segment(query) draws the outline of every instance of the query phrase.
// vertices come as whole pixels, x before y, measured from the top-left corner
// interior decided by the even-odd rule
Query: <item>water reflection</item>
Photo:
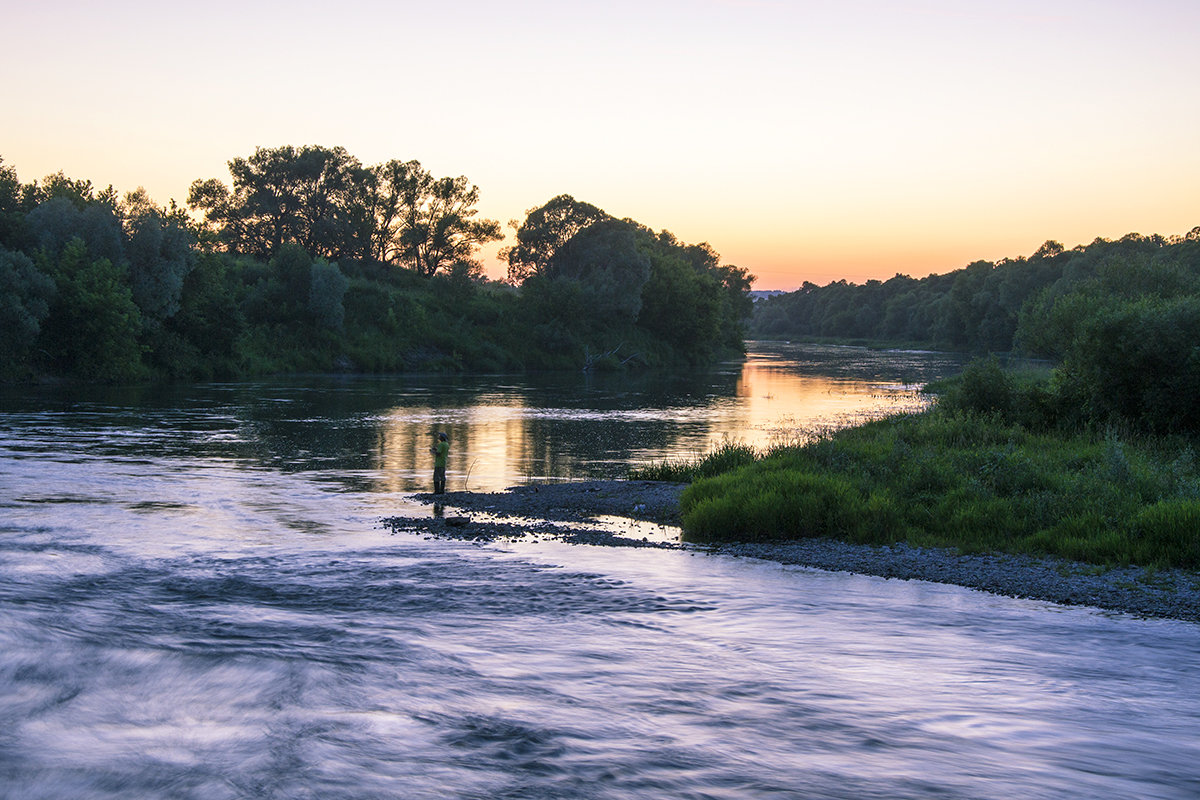
[[[300,473],[360,491],[392,493],[430,489],[432,466],[428,446],[435,431],[446,431],[451,442],[449,489],[496,490],[522,481],[623,476],[630,465],[699,456],[726,438],[761,447],[818,429],[921,406],[918,388],[926,381],[959,370],[962,360],[945,354],[880,352],[865,349],[758,343],[743,360],[700,371],[622,375],[315,377],[244,383],[126,389],[6,390],[0,401],[5,408],[38,414],[47,429],[101,427],[105,435],[87,438],[88,453],[134,457],[179,456],[225,459],[237,464]],[[39,449],[29,437],[39,424],[23,428],[23,447]]]
[[[912,383],[898,375],[883,378],[865,377],[844,377],[798,372],[792,365],[784,366],[769,358],[753,358],[746,363],[738,381],[736,407],[725,420],[726,424],[713,436],[739,439],[760,448],[781,441],[790,441],[830,427],[842,427],[886,414],[920,410],[928,404],[928,398],[921,392],[924,382]]]
[[[821,348],[764,344],[755,346],[745,360],[703,372],[668,375],[568,375],[504,380],[473,392],[463,386],[427,385],[428,392],[396,391],[392,408],[380,414],[374,467],[387,475],[385,491],[423,489],[428,482],[427,440],[436,429],[448,432],[452,447],[448,474],[450,489],[497,489],[520,481],[622,476],[631,464],[696,457],[727,438],[761,448],[820,429],[920,407],[926,402],[919,390],[925,381],[959,369],[959,359],[941,354],[881,353],[858,348]],[[821,352],[834,352],[829,368],[821,368]]]
[[[402,500],[389,492],[428,485],[428,436],[441,425],[454,437],[459,476],[504,483],[526,472],[559,477],[697,450],[725,434],[768,439],[775,429],[819,423],[823,398],[838,397],[864,412],[931,376],[892,370],[871,352],[838,350],[830,370],[758,347],[747,360],[700,375],[473,379],[432,377],[309,379],[117,392],[0,391],[0,784],[3,797],[583,798],[629,800],[651,797],[1196,798],[1200,757],[1195,625],[1135,620],[934,585],[811,570],[695,552],[576,547],[553,541],[491,546],[386,533],[376,522]]]

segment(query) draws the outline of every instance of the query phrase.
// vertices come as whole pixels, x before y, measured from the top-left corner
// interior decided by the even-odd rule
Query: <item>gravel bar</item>
[[[875,547],[822,538],[768,543],[746,543],[700,546],[623,536],[597,520],[606,516],[678,525],[678,498],[685,484],[618,480],[519,485],[499,493],[452,492],[437,497],[423,493],[415,499],[457,510],[455,515],[430,518],[390,517],[381,521],[395,531],[417,532],[437,537],[490,541],[542,536],[579,544],[680,549],[753,558],[830,570],[908,580],[919,580],[964,586],[1001,595],[1092,607],[1142,616],[1200,621],[1200,573],[1180,570],[1152,571],[1136,567],[1104,568],[1064,560],[1005,554],[962,554],[950,549],[913,547],[903,544]]]

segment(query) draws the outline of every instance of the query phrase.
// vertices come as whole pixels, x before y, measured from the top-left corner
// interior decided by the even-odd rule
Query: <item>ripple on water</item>
[[[596,798],[1041,798],[1126,797],[1192,800],[1200,794],[1198,626],[1115,617],[913,582],[891,581],[678,551],[573,547],[551,541],[486,546],[391,535],[372,526],[402,500],[413,475],[425,479],[401,396],[423,409],[415,426],[448,419],[463,428],[459,443],[503,440],[512,430],[471,426],[471,401],[410,377],[374,384],[191,387],[165,405],[101,403],[64,415],[16,413],[0,418],[0,479],[6,490],[0,540],[0,793],[22,798]],[[681,441],[678,458],[708,440],[708,422],[623,418],[603,435],[574,439],[551,413],[518,430],[522,459],[546,455],[550,478],[569,475],[575,464]],[[699,388],[695,396],[717,398],[719,424],[743,424],[742,401],[767,409],[759,389],[735,396],[731,385]],[[598,409],[585,385],[577,404]],[[548,409],[571,409],[573,401],[555,397]],[[513,478],[507,461],[495,480]]]

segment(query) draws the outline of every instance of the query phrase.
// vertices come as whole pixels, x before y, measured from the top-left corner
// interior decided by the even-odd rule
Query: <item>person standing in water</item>
[[[436,442],[430,451],[434,457],[434,468],[433,472],[434,494],[445,494],[446,482],[446,466],[449,449],[448,439],[446,433],[438,433]]]

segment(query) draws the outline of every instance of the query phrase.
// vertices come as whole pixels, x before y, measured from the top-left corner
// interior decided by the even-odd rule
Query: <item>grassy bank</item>
[[[732,443],[693,463],[663,464],[640,472],[637,477],[693,481],[680,500],[685,537],[698,542],[783,540],[827,536],[859,543],[951,547],[967,552],[993,551],[1057,556],[1102,565],[1127,564],[1200,569],[1200,476],[1191,447],[1185,440],[1105,433],[1036,432],[993,415],[937,408],[927,412],[887,419],[824,436],[806,444],[778,447],[762,454]]]

